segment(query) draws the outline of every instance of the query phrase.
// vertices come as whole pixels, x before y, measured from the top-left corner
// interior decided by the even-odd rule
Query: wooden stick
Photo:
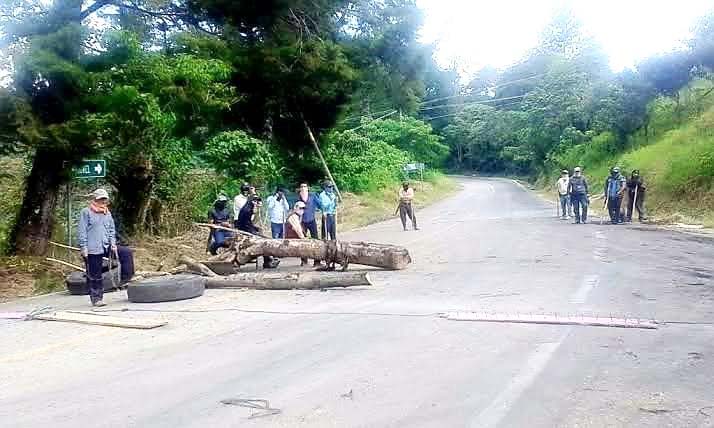
[[[185,255],[181,255],[178,260],[178,263],[186,265],[190,270],[197,272],[210,277],[219,276],[204,264],[193,259]]]
[[[46,260],[52,262],[60,264],[74,269],[86,273],[85,269],[77,265],[53,258],[47,256]]]
[[[206,288],[246,288],[266,290],[315,289],[358,286],[368,286],[372,285],[367,272],[342,273],[338,272],[295,272],[285,273],[281,272],[251,273],[239,273],[226,276],[209,278],[206,283]]]
[[[261,236],[257,235],[237,229],[218,225],[206,223],[194,223],[194,225],[202,227],[206,227],[214,229],[223,230],[228,231],[247,236],[253,237],[257,237],[262,238]]]
[[[33,319],[49,321],[71,322],[85,324],[127,328],[140,329],[151,329],[166,325],[166,321],[159,320],[123,318],[98,314],[89,312],[69,311],[58,311],[58,312],[35,315]]]
[[[70,246],[63,244],[58,243],[51,241],[49,241],[49,244],[62,248],[68,249],[79,252],[81,249],[77,247]]]
[[[304,125],[307,131],[309,137],[311,141],[328,176],[335,188],[335,190],[340,201],[344,200],[343,199],[334,179],[328,167],[315,138],[306,120],[303,118]]]

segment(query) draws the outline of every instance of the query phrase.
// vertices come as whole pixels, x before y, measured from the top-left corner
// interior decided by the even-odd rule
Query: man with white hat
[[[91,194],[92,199],[89,205],[81,211],[78,227],[78,241],[81,251],[86,263],[86,277],[92,306],[105,306],[103,299],[103,257],[116,256],[121,265],[121,282],[127,282],[133,275],[133,262],[131,252],[127,247],[117,247],[115,223],[108,208],[109,202],[109,195],[105,189],[99,188]],[[128,269],[125,273],[123,267]]]
[[[572,205],[570,200],[570,196],[568,192],[569,183],[570,179],[568,170],[564,169],[561,173],[561,176],[557,182],[556,186],[559,198],[559,201],[561,208],[562,219],[567,219],[568,217],[572,217]]]

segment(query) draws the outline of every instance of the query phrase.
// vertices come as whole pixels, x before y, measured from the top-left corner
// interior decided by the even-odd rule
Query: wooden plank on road
[[[656,321],[652,320],[644,320],[636,318],[599,317],[595,316],[563,315],[565,316],[553,315],[525,314],[514,313],[516,314],[478,312],[449,312],[440,315],[447,320],[462,321],[487,322],[518,323],[540,324],[561,325],[570,325],[593,326],[626,328],[657,329],[658,325]]]
[[[70,322],[93,325],[139,329],[152,329],[166,325],[167,321],[151,319],[141,319],[117,317],[90,312],[72,311],[60,311],[56,312],[46,313],[34,316],[33,319],[48,321]]]

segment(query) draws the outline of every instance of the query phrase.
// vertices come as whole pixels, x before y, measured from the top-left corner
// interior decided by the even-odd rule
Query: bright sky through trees
[[[445,67],[455,62],[462,73],[471,74],[487,64],[502,69],[523,57],[526,52],[537,44],[539,33],[558,11],[569,9],[582,22],[586,31],[600,43],[610,58],[611,67],[616,71],[632,66],[638,61],[656,53],[665,52],[677,47],[687,38],[696,20],[714,7],[712,0],[534,0],[416,0],[425,15],[425,24],[422,30],[423,42],[438,42],[437,60]]]

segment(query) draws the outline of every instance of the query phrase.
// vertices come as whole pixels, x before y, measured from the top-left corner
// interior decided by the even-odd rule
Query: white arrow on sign
[[[96,170],[97,175],[101,175],[102,171],[103,171],[103,167],[98,163],[94,168],[95,172]]]

